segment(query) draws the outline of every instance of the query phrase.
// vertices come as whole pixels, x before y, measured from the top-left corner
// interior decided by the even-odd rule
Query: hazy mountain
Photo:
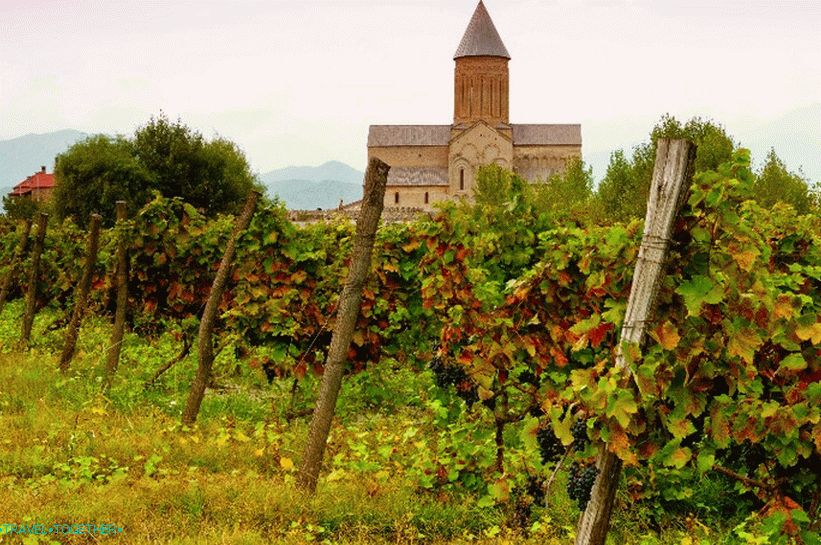
[[[55,156],[63,152],[76,142],[86,137],[86,134],[75,130],[68,129],[44,134],[30,134],[9,140],[0,141],[0,187],[12,187],[30,175],[40,170],[40,166],[45,166],[49,172],[53,171]]]
[[[316,167],[299,166],[295,167],[287,167],[262,174],[260,178],[271,197],[279,196],[289,209],[306,210],[336,208],[341,200],[346,203],[361,199],[364,173],[338,161],[331,161]]]
[[[360,185],[363,183],[364,173],[338,161],[329,161],[321,165],[315,167],[307,166],[291,166],[269,172],[262,175],[260,177],[264,184],[268,185],[272,183],[293,180],[298,180],[316,182],[330,180],[347,183]]]
[[[754,166],[759,169],[765,160],[770,148],[774,148],[776,153],[785,163],[789,169],[796,172],[800,169],[810,181],[821,182],[821,103],[791,111],[777,119],[749,124],[744,126],[740,123],[735,135],[742,145],[750,149],[753,157]],[[732,132],[732,127],[728,129]]]

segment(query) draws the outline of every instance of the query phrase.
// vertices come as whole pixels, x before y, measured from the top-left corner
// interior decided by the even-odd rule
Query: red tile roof
[[[19,196],[27,194],[36,189],[50,189],[55,187],[55,183],[54,174],[40,171],[25,179],[25,180],[16,185],[11,193],[12,196]]]

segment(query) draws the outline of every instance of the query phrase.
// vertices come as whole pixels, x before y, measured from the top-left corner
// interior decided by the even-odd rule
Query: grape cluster
[[[537,432],[536,438],[541,454],[542,463],[555,462],[561,457],[564,452],[564,449],[560,441],[549,427],[540,427]]]
[[[590,498],[592,488],[598,474],[598,468],[593,464],[583,466],[575,463],[570,467],[567,485],[567,490],[569,497],[577,502],[580,510],[585,510]]]
[[[534,505],[544,505],[545,494],[544,485],[545,487],[544,479],[531,475],[530,474],[527,481],[525,491],[532,499]]]
[[[585,420],[579,419],[572,425],[571,432],[574,440],[573,445],[575,451],[583,451],[589,441],[587,434],[587,426]]]
[[[536,374],[529,370],[523,370],[517,377],[520,382],[532,385],[538,387],[540,383],[540,377],[536,375]]]
[[[468,382],[463,382],[457,385],[456,390],[456,395],[462,399],[469,408],[480,399],[478,393],[477,387],[473,386],[471,382],[467,381]]]
[[[476,387],[468,375],[462,367],[457,365],[449,365],[441,358],[438,347],[434,352],[434,355],[429,364],[429,367],[433,373],[436,385],[440,388],[446,389],[451,385],[455,387],[456,395],[463,399],[469,408],[479,400],[478,391]]]

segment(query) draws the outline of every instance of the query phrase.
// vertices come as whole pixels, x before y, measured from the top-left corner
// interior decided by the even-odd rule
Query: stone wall
[[[404,208],[408,207],[415,208],[430,208],[436,202],[449,199],[448,190],[448,186],[391,186],[386,189],[384,204],[385,208],[393,208],[397,207]],[[427,203],[425,198],[427,193]]]
[[[374,158],[378,158],[393,167],[447,167],[448,163],[448,146],[398,146],[394,147],[368,147],[368,159]]]
[[[531,182],[544,181],[554,174],[564,170],[569,159],[581,157],[581,147],[568,145],[562,146],[514,146],[513,151],[513,171]]]

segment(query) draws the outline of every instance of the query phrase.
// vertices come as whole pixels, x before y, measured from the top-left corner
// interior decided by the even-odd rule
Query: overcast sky
[[[255,0],[0,0],[0,139],[71,128],[88,132],[129,133],[161,110],[210,136],[221,135],[238,143],[258,172],[288,165],[314,165],[333,159],[364,168],[368,124],[445,124],[452,121],[453,55],[477,2],[473,1]],[[486,0],[487,7],[511,55],[510,116],[513,123],[582,123],[585,156],[600,155],[642,141],[663,112],[685,119],[695,115],[716,119],[741,140],[781,118],[821,105],[821,2],[814,0],[674,1],[652,0]],[[821,119],[803,120],[813,127],[821,151]],[[803,163],[811,172],[821,153]]]

